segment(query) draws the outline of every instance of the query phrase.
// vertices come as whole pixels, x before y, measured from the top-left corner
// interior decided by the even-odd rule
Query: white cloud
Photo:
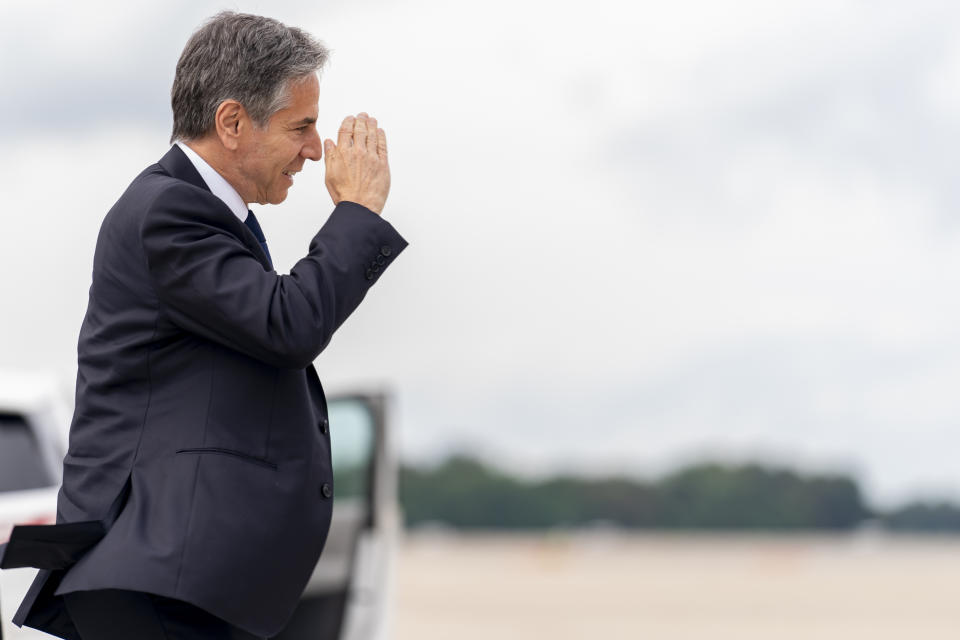
[[[424,456],[465,441],[520,466],[655,467],[705,448],[730,455],[785,451],[807,465],[837,461],[861,470],[875,494],[885,499],[923,490],[960,493],[960,474],[945,452],[960,409],[948,393],[959,363],[955,326],[960,325],[953,149],[958,141],[956,9],[945,3],[784,3],[488,3],[471,11],[434,0],[325,6],[241,4],[309,28],[335,50],[321,83],[321,128],[332,136],[342,115],[365,109],[379,117],[390,138],[394,186],[385,214],[412,243],[319,361],[332,388],[370,380],[389,382],[399,391],[405,452]],[[46,4],[0,9],[0,23],[22,25],[14,42],[21,58],[0,56],[4,80],[22,101],[2,112],[11,142],[0,149],[0,171],[7,182],[8,233],[19,240],[0,260],[2,271],[30,276],[1,279],[4,299],[33,300],[5,319],[0,344],[7,362],[72,360],[97,223],[128,180],[165,151],[172,65],[191,29],[216,6],[185,4],[182,13],[103,4],[50,14]],[[318,165],[303,174],[286,205],[260,215],[279,266],[291,266],[330,207]]]

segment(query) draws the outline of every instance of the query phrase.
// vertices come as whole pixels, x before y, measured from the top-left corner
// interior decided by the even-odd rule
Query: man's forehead
[[[287,107],[277,113],[283,121],[292,126],[301,126],[315,123],[318,116],[319,86],[318,78],[314,75],[305,77],[302,81],[293,83],[290,88],[290,101]]]

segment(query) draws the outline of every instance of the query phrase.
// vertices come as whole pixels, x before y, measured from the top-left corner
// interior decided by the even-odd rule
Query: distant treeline
[[[847,531],[870,521],[895,531],[960,531],[960,507],[948,504],[912,504],[885,514],[867,507],[856,481],[844,475],[810,475],[755,464],[727,465],[708,463],[689,466],[651,483],[631,478],[592,479],[568,475],[535,481],[517,478],[469,457],[456,455],[437,467],[401,467],[400,494],[407,527],[438,523],[465,529],[533,529],[609,525],[633,529],[822,530]]]

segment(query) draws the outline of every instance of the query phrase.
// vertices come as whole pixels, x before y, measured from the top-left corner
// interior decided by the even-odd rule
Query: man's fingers
[[[330,163],[332,159],[335,152],[335,145],[331,139],[325,139],[323,143],[324,158],[325,162],[325,167],[329,169]]]
[[[376,154],[378,145],[378,131],[377,120],[371,116],[367,122],[367,135],[366,146],[370,153]]]
[[[377,132],[377,150],[378,156],[382,159],[387,159],[387,146],[386,135],[384,129],[378,127]]]
[[[350,147],[353,139],[354,131],[354,122],[355,118],[352,116],[346,116],[343,121],[338,132],[337,146]]]
[[[354,121],[354,133],[353,137],[354,143],[361,151],[365,151],[367,139],[367,113],[361,112]]]

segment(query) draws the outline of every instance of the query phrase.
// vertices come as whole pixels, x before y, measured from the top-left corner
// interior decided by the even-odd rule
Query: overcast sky
[[[190,32],[221,7],[267,14],[310,30],[334,51],[321,80],[320,133],[331,138],[344,114],[367,110],[386,127],[394,184],[384,214],[411,243],[316,363],[329,390],[386,385],[394,391],[402,451],[409,460],[429,460],[465,448],[524,473],[578,472],[652,475],[699,458],[764,459],[806,468],[853,472],[880,505],[918,496],[960,498],[960,209],[956,172],[960,133],[960,11],[947,2],[525,2],[494,0],[470,4],[420,0],[395,2],[213,3],[0,3],[0,182],[4,192],[0,287],[0,366],[57,370],[72,379],[96,236],[102,217],[132,178],[166,151],[171,121],[168,96],[176,60]],[[292,267],[332,207],[323,185],[322,163],[305,170],[284,205],[257,209],[278,269]]]

